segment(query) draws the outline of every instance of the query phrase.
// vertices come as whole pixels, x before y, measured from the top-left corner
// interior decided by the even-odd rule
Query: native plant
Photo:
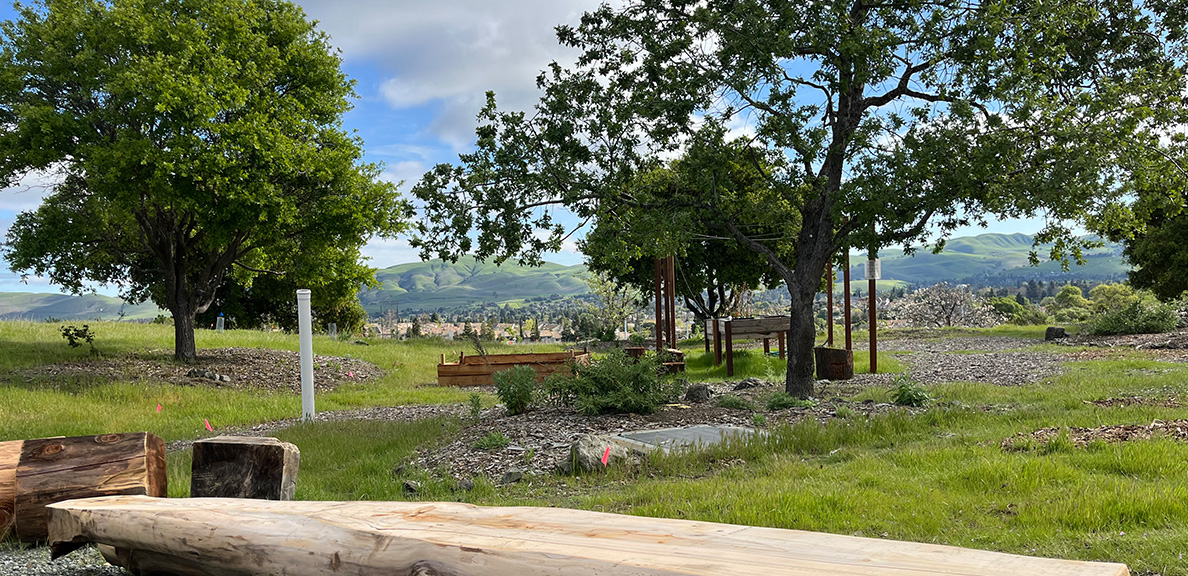
[[[527,410],[537,393],[536,371],[529,366],[515,366],[509,369],[496,372],[493,377],[498,396],[507,408],[509,413],[513,415],[520,414]]]
[[[683,383],[662,372],[662,367],[656,355],[648,355],[635,359],[627,356],[622,350],[617,349],[600,358],[592,359],[588,365],[578,364],[573,365],[573,374],[555,373],[546,379],[543,386],[543,393],[556,404],[574,408],[585,414],[624,413],[648,414],[654,412],[662,404],[678,398],[684,389]]]

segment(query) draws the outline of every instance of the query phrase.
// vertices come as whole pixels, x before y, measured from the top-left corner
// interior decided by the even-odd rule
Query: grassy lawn
[[[1186,409],[1146,405],[1104,408],[1089,402],[1112,397],[1188,398],[1188,366],[1126,353],[1092,361],[1067,361],[1064,374],[1029,385],[1006,387],[968,381],[926,386],[934,401],[927,409],[901,410],[870,418],[859,416],[773,427],[766,436],[700,451],[653,458],[637,469],[578,477],[548,476],[499,488],[480,479],[473,490],[462,491],[436,471],[410,470],[394,478],[392,469],[422,446],[451,439],[466,422],[449,418],[409,422],[350,421],[296,426],[275,434],[299,446],[303,455],[297,496],[302,499],[459,500],[481,504],[562,506],[625,513],[812,530],[948,544],[1026,554],[1124,562],[1137,574],[1188,574],[1188,563],[1180,556],[1188,537],[1188,444],[1162,438],[1113,444],[1094,442],[1081,449],[1063,441],[1005,450],[1002,439],[1047,427],[1142,424],[1188,417]],[[221,426],[292,417],[300,413],[299,399],[283,394],[261,394],[140,382],[26,382],[18,370],[45,363],[88,358],[86,351],[69,349],[51,324],[0,323],[0,349],[15,351],[0,358],[0,439],[147,429],[170,440],[212,435],[201,428],[204,417]],[[376,405],[465,402],[467,393],[431,386],[439,355],[457,350],[457,343],[373,341],[371,347],[317,338],[317,354],[349,355],[372,361],[389,372],[380,380],[318,396],[319,410]],[[96,346],[107,355],[170,349],[172,331],[164,326],[98,324]],[[278,333],[200,332],[199,347],[256,346],[296,349],[296,338]],[[785,363],[750,349],[736,353],[736,380],[750,376],[780,379]],[[1016,336],[1034,339],[1043,351],[1068,354],[1080,349],[1039,345],[1043,327],[1009,327],[977,331],[944,331],[927,337]],[[725,380],[725,367],[714,367],[698,341],[685,342],[690,380]],[[189,452],[170,454],[170,495],[183,497],[188,491]],[[880,371],[904,371],[895,354],[880,354]],[[848,399],[886,401],[886,389],[862,391]],[[422,489],[415,497],[402,492],[402,479],[421,481]],[[856,353],[856,366],[861,372],[866,358]],[[167,409],[154,412],[159,400]]]

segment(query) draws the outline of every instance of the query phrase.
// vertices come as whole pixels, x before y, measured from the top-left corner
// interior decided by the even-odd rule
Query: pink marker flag
[[[159,403],[157,407],[156,412],[159,413],[162,411],[163,406]]]
[[[354,377],[353,371],[348,371],[348,376],[353,379]]]
[[[204,420],[205,426],[208,431],[213,431],[213,429],[210,423],[209,424],[209,420],[204,418]]]
[[[604,466],[604,467],[608,465],[609,456],[610,452],[610,446],[607,446],[603,456],[602,455],[601,462]]]

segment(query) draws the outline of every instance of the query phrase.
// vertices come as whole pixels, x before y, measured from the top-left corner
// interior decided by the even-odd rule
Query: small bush
[[[730,409],[749,410],[753,410],[756,408],[754,404],[737,396],[731,395],[724,395],[717,398],[716,402],[719,407]]]
[[[70,347],[75,348],[81,346],[83,342],[87,343],[90,348],[90,354],[95,356],[99,354],[94,345],[94,340],[95,334],[90,330],[89,325],[84,324],[81,328],[72,325],[60,327],[60,332],[63,338],[67,340]]]
[[[765,415],[761,413],[757,413],[752,415],[752,425],[757,428],[765,427],[767,423]]]
[[[902,406],[921,407],[927,404],[930,399],[924,388],[914,381],[907,377],[899,376],[893,380],[894,387],[891,394],[891,397],[894,404]]]
[[[482,395],[477,392],[472,392],[469,397],[468,405],[469,407],[470,416],[472,423],[478,423],[481,418],[482,406]]]
[[[784,391],[780,391],[774,393],[767,397],[766,404],[769,411],[777,411],[795,407],[798,408],[808,408],[815,405],[814,401],[796,398]]]
[[[661,404],[677,398],[683,391],[683,383],[660,373],[662,366],[655,355],[647,355],[637,361],[630,358],[621,350],[613,350],[608,355],[593,360],[587,365],[575,364],[573,376],[560,373],[553,374],[544,382],[544,391],[551,401],[557,404],[574,408],[586,414],[623,413],[637,413],[644,414],[654,412]]]
[[[1180,319],[1174,306],[1157,303],[1146,303],[1135,301],[1122,308],[1104,311],[1090,318],[1087,328],[1089,333],[1097,335],[1161,333],[1175,329]]]
[[[520,414],[526,411],[534,398],[537,389],[536,372],[530,366],[516,366],[510,369],[496,372],[493,377],[498,396],[506,406],[511,415]]]
[[[852,418],[856,416],[856,412],[852,409],[847,406],[838,406],[834,412],[834,417],[844,419]]]
[[[476,449],[489,450],[502,449],[510,444],[510,439],[499,431],[494,431],[475,442],[474,446]]]

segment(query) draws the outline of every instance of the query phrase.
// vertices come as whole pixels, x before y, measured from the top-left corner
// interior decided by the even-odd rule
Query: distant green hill
[[[913,255],[906,255],[899,251],[885,250],[881,255],[882,279],[903,281],[918,286],[931,285],[942,281],[971,283],[996,284],[1014,279],[1089,280],[1121,280],[1130,268],[1122,254],[1122,246],[1108,243],[1085,254],[1086,264],[1082,266],[1073,264],[1068,272],[1063,272],[1059,263],[1046,260],[1048,247],[1041,246],[1038,250],[1041,265],[1033,267],[1029,263],[1029,252],[1033,249],[1031,236],[1024,234],[984,234],[976,236],[950,239],[941,253],[933,254],[929,248],[922,248]],[[856,262],[852,260],[851,272],[854,278],[865,279],[865,259]]]
[[[79,296],[56,294],[32,293],[12,293],[0,292],[0,319],[7,320],[19,319],[40,321],[50,318],[65,320],[89,320],[93,319],[112,320],[119,319],[122,311],[124,320],[150,320],[161,314],[169,315],[150,302],[137,305],[130,305],[118,298],[94,294]]]
[[[550,263],[534,268],[508,263],[498,266],[488,262],[482,263],[470,257],[462,257],[456,264],[437,260],[399,265],[377,271],[377,280],[383,284],[380,289],[360,292],[360,299],[366,309],[373,315],[382,314],[385,309],[398,307],[402,310],[428,310],[466,306],[485,302],[504,303],[521,302],[530,298],[584,294],[589,290],[581,275],[587,271],[583,265],[566,266]]]
[[[360,300],[370,314],[377,317],[390,309],[399,311],[450,309],[472,306],[485,303],[516,304],[532,299],[585,294],[589,290],[582,276],[587,270],[583,265],[565,266],[549,263],[535,269],[508,263],[498,266],[466,257],[453,264],[437,260],[397,265],[379,270],[376,275],[382,286],[378,289],[361,291]],[[1024,234],[985,234],[951,239],[942,253],[934,254],[926,247],[909,256],[889,249],[883,253],[881,289],[906,285],[925,286],[944,281],[999,286],[1032,279],[1066,282],[1074,279],[1095,280],[1121,280],[1129,268],[1118,245],[1110,244],[1088,252],[1086,266],[1073,266],[1069,273],[1061,272],[1059,263],[1043,261],[1037,268],[1029,265],[1028,254],[1032,249],[1032,237]],[[99,295],[77,296],[18,293],[0,293],[0,318],[116,319],[121,309],[122,300]],[[145,320],[166,313],[149,304],[123,307],[126,320]],[[860,257],[852,261],[852,277],[856,282],[865,279],[865,260]],[[1047,255],[1041,246],[1041,259]]]

